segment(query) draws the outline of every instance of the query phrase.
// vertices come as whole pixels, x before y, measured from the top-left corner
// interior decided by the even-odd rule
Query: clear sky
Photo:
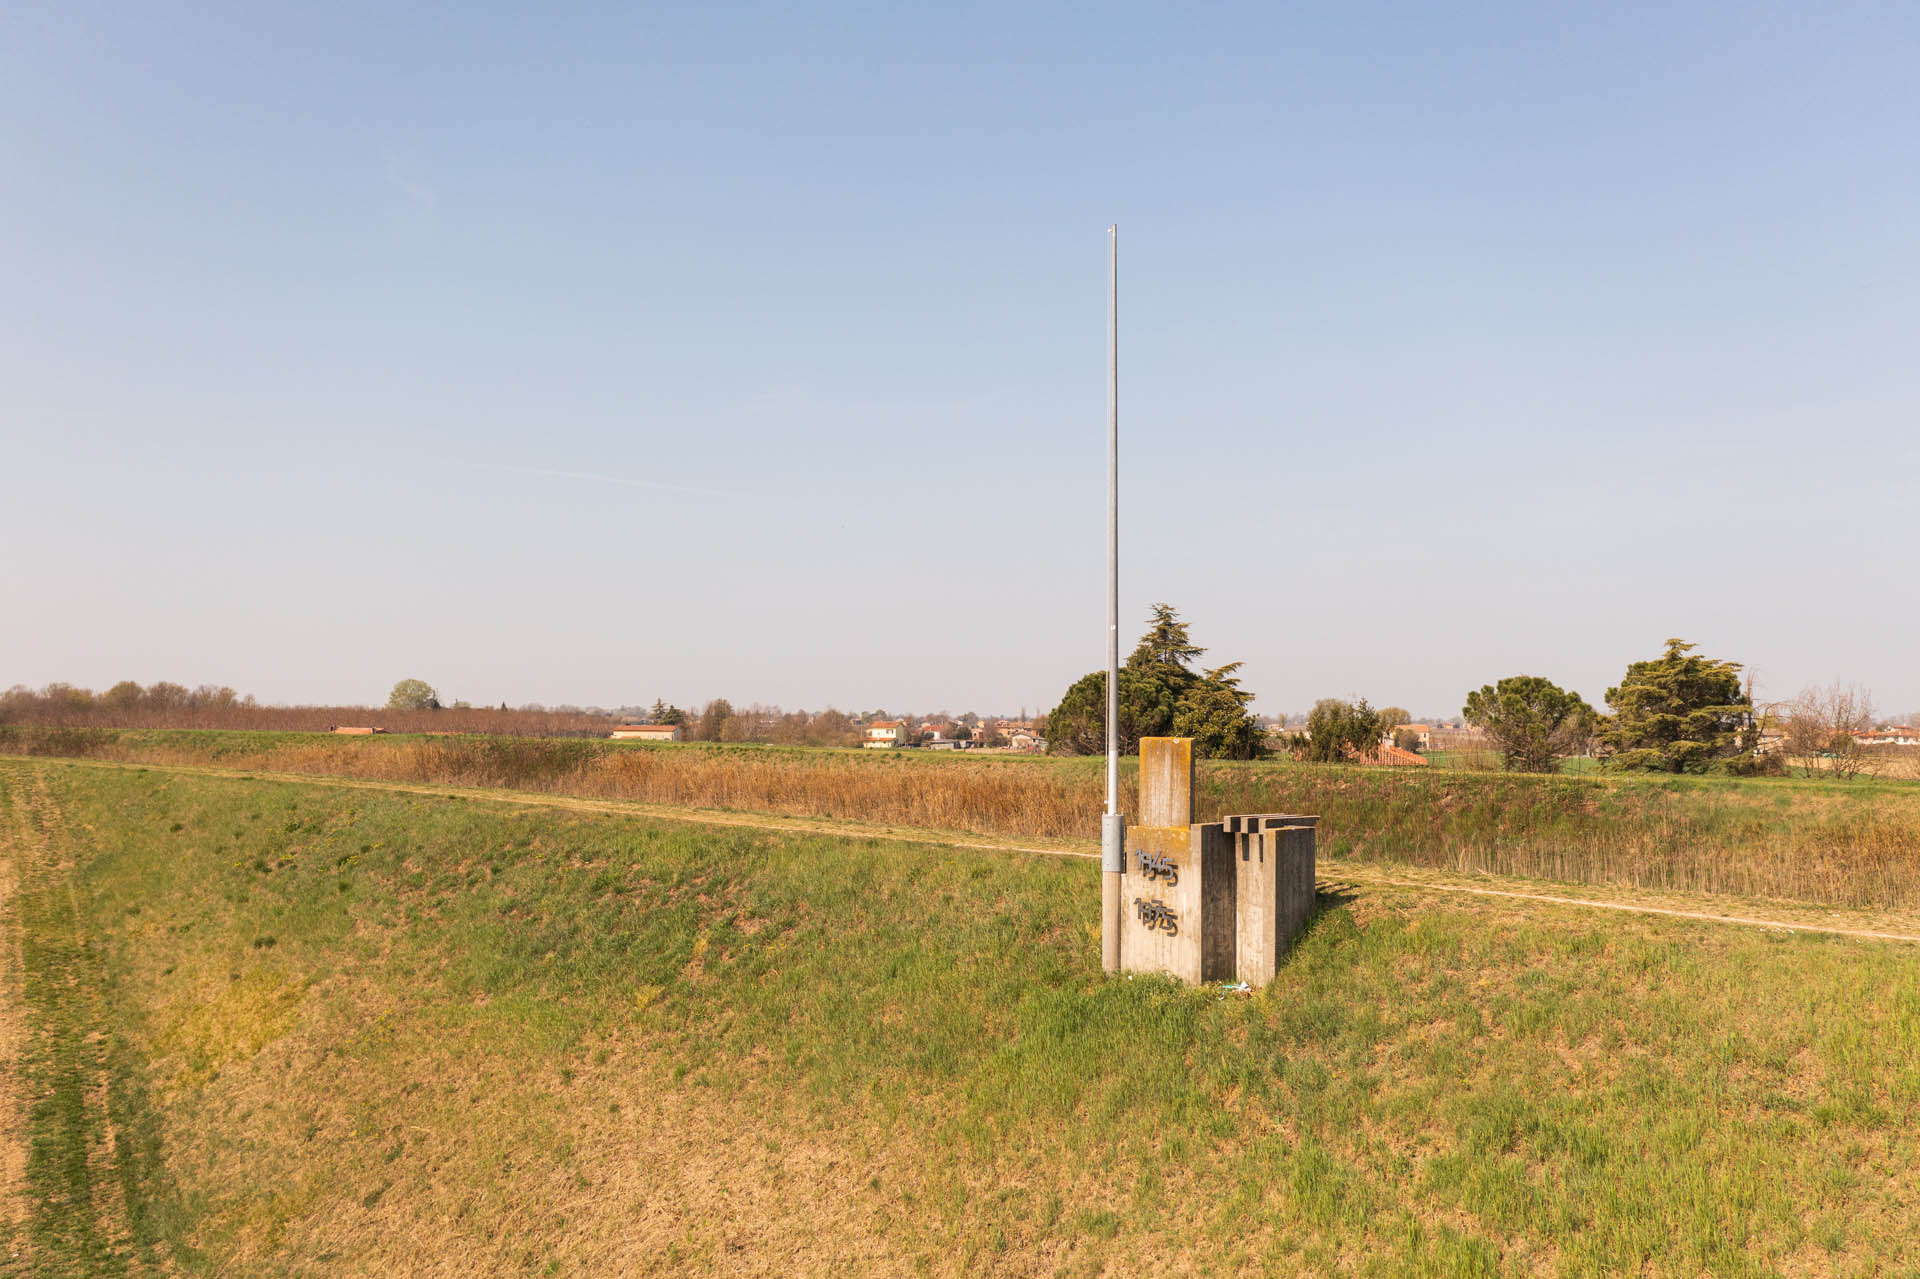
[[[71,4],[9,5],[0,34],[0,683],[217,682],[275,701],[376,701],[403,675],[477,702],[744,701],[861,708],[1038,709],[1103,660],[1106,225],[1121,225],[1124,611],[1129,643],[1154,599],[1175,602],[1215,661],[1237,658],[1267,713],[1353,693],[1433,714],[1503,674],[1543,673],[1593,699],[1671,634],[1757,669],[1764,697],[1842,678],[1869,685],[1883,711],[1919,707],[1920,112],[1913,71],[1920,12],[1910,5],[939,5],[448,6]]]

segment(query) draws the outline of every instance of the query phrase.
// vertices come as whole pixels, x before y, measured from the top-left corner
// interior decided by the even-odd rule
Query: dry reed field
[[[1920,748],[1883,747],[1874,749],[1868,760],[1866,775],[1886,780],[1920,781]]]
[[[1198,819],[1236,812],[1285,811],[1320,813],[1328,856],[1585,883],[1694,891],[1847,906],[1920,907],[1920,787],[1896,782],[1615,776],[1537,776],[1426,770],[1385,770],[1268,761],[1202,763],[1197,778]],[[864,821],[1016,837],[1088,838],[1102,804],[1102,764],[1096,759],[961,756],[687,744],[655,745],[506,737],[340,738],[322,735],[0,729],[0,753],[68,756],[466,786],[503,787],[596,798]],[[1134,803],[1129,760],[1122,803]]]

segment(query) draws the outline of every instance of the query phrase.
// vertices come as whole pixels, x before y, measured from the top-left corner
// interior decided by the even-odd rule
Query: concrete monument
[[[1145,738],[1140,741],[1139,823],[1127,829],[1120,909],[1120,968],[1134,972],[1163,972],[1191,983],[1240,980],[1256,986],[1271,982],[1280,960],[1309,917],[1314,899],[1314,846],[1316,817],[1276,814],[1237,815],[1212,823],[1192,822],[1193,758],[1190,738]]]

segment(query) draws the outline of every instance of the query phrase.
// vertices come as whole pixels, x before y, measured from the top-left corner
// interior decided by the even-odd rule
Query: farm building
[[[898,720],[886,720],[875,722],[867,727],[864,735],[863,748],[888,748],[904,746],[907,740],[908,732],[905,722]]]
[[[647,725],[623,725],[615,728],[609,735],[613,740],[630,739],[653,741],[677,741],[681,739],[681,729],[680,725],[664,724],[651,724]]]
[[[1386,744],[1393,745],[1395,737],[1402,732],[1412,734],[1417,743],[1417,749],[1423,751],[1430,750],[1434,730],[1433,726],[1425,723],[1409,723],[1398,727],[1391,733],[1387,735]]]

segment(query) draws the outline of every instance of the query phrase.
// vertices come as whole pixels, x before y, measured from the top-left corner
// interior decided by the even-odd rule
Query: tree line
[[[1876,749],[1859,741],[1873,723],[1871,699],[1853,684],[1808,690],[1785,704],[1758,705],[1741,663],[1704,656],[1684,639],[1669,638],[1658,657],[1632,662],[1604,699],[1611,713],[1600,713],[1579,694],[1536,674],[1506,677],[1469,693],[1461,714],[1486,736],[1508,771],[1556,772],[1569,757],[1592,756],[1608,769],[1681,774],[1778,775],[1794,766],[1809,774],[1848,778],[1873,769]],[[1319,700],[1301,730],[1270,739],[1248,708],[1253,696],[1239,685],[1239,662],[1208,670],[1197,665],[1203,652],[1172,605],[1154,604],[1146,632],[1118,674],[1120,752],[1136,755],[1141,736],[1192,737],[1197,757],[1254,760],[1277,749],[1301,761],[1324,762],[1377,758],[1388,743],[1409,750],[1418,745],[1403,707],[1373,708],[1365,698]],[[1048,717],[1050,751],[1072,755],[1105,752],[1106,675],[1096,671],[1074,682]]]
[[[1741,663],[1705,657],[1683,639],[1669,638],[1660,657],[1631,663],[1622,682],[1605,693],[1612,715],[1602,715],[1578,696],[1538,676],[1514,676],[1471,693],[1463,712],[1467,721],[1486,732],[1509,770],[1553,772],[1571,755],[1591,753],[1612,769],[1693,774],[1717,772],[1748,776],[1781,775],[1794,768],[1808,776],[1848,779],[1874,771],[1887,754],[1860,739],[1875,723],[1871,695],[1854,684],[1806,689],[1787,701],[1769,704],[1756,701],[1751,674],[1743,679]]]
[[[510,736],[604,737],[620,722],[645,722],[680,725],[687,740],[844,748],[861,744],[864,725],[878,719],[916,717],[890,716],[883,708],[856,714],[832,708],[817,712],[757,704],[738,705],[719,697],[688,710],[664,702],[615,708],[528,705],[487,707],[447,696],[426,679],[406,678],[394,683],[383,706],[335,705],[268,706],[227,686],[121,682],[102,692],[62,682],[35,689],[17,685],[0,693],[0,725],[83,726],[120,729],[194,729],[323,732],[342,726],[376,727],[391,732],[483,733]],[[988,720],[968,711],[956,717],[941,711],[935,718],[952,727],[954,737],[984,746],[1007,745]]]
[[[754,704],[736,708],[728,699],[716,697],[692,713],[658,702],[650,720],[656,723],[680,724],[685,738],[699,741],[757,743],[790,746],[849,747],[859,745],[863,733],[853,717],[832,708],[819,712],[796,711],[786,712],[779,707]]]
[[[875,721],[897,719],[912,722],[922,717],[909,714],[890,715],[884,708],[852,715],[831,707],[819,712],[785,711],[780,707],[755,704],[738,707],[725,698],[717,698],[692,711],[657,702],[647,716],[648,722],[680,725],[686,740],[837,748],[854,747],[863,743],[865,727]],[[949,729],[952,738],[981,747],[1004,747],[1009,741],[991,720],[968,711],[956,716],[942,710],[928,717]]]
[[[58,681],[35,690],[18,684],[0,693],[0,724],[78,726],[118,729],[184,729],[325,732],[341,726],[366,726],[393,732],[450,732],[529,736],[604,736],[608,729],[607,715],[576,708],[518,707],[472,707],[461,701],[444,704],[429,686],[426,699],[390,698],[385,706],[341,705],[268,706],[229,687],[203,684],[193,688],[165,680],[144,686],[128,679],[101,691]]]
[[[1579,694],[1538,675],[1513,675],[1468,693],[1461,715],[1485,735],[1507,771],[1556,773],[1567,758],[1592,755],[1608,768],[1626,771],[1760,775],[1785,772],[1784,759],[1761,750],[1764,718],[1753,702],[1751,682],[1742,683],[1740,663],[1697,655],[1694,644],[1672,637],[1660,657],[1630,663],[1620,683],[1605,692],[1612,715],[1600,713]],[[1295,757],[1324,763],[1376,754],[1405,712],[1374,712],[1363,698],[1354,703],[1328,698],[1315,705],[1305,732],[1286,740]]]

